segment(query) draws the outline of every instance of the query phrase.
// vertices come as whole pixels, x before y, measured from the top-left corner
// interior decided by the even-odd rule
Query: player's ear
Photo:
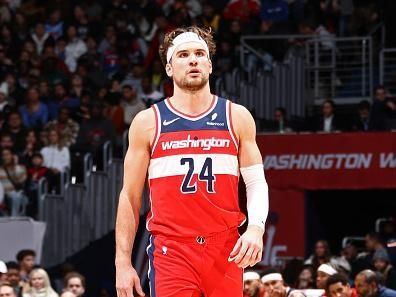
[[[172,67],[170,63],[167,63],[165,67],[166,73],[168,76],[168,77],[172,77],[173,73]]]

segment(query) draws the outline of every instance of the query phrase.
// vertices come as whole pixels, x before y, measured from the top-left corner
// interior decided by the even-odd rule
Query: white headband
[[[324,264],[320,265],[317,271],[320,271],[329,275],[333,275],[337,273],[337,272],[334,268],[327,264]]]
[[[271,274],[264,275],[261,279],[262,283],[265,283],[269,281],[283,281],[283,278],[281,274],[279,273],[269,273]]]
[[[253,271],[248,271],[250,272],[245,272],[243,275],[243,281],[258,280],[260,279],[260,277],[258,273]]]
[[[178,46],[184,43],[191,42],[196,42],[202,45],[208,54],[209,57],[209,51],[207,43],[197,34],[193,32],[185,32],[175,37],[172,42],[172,46],[168,48],[167,53],[167,63],[169,63],[172,56],[174,52]]]

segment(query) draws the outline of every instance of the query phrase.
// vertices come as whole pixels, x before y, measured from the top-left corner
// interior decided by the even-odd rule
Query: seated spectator
[[[299,273],[296,285],[295,286],[296,289],[313,289],[315,288],[314,271],[312,267],[313,266],[307,265],[305,266],[304,266],[300,273]]]
[[[54,9],[50,14],[49,19],[45,26],[45,30],[51,35],[54,40],[58,40],[63,34],[63,27],[64,25],[62,20],[61,19],[61,13],[60,9]]]
[[[286,109],[282,107],[279,107],[275,109],[274,116],[275,120],[274,124],[273,131],[280,133],[291,132],[293,131],[289,122],[286,117],[287,116],[286,111]]]
[[[63,146],[69,147],[75,143],[77,139],[78,133],[80,128],[79,124],[70,118],[70,110],[66,107],[60,107],[58,118],[52,121],[48,122],[44,128],[46,131],[53,130],[57,131],[59,135],[59,143]]]
[[[335,265],[337,264],[334,257],[331,254],[331,252],[327,241],[325,240],[318,240],[315,244],[315,248],[314,253],[303,263],[306,265],[312,265],[312,266],[315,272],[321,264],[331,263]]]
[[[326,287],[326,283],[329,277],[336,274],[337,272],[331,265],[327,264],[321,264],[318,269],[317,271],[316,284],[316,288],[319,289],[325,289]]]
[[[260,1],[254,0],[234,0],[229,2],[224,9],[223,14],[224,19],[229,20],[237,20],[243,23],[248,22],[255,18],[259,16],[261,6]]]
[[[366,233],[365,240],[366,253],[362,255],[361,259],[365,262],[367,266],[365,267],[370,267],[370,269],[373,269],[373,257],[376,251],[384,249],[385,247],[384,243],[379,233],[375,232],[371,232],[367,234]]]
[[[24,141],[25,139],[25,145],[19,157],[20,157],[20,163],[30,167],[31,164],[31,159],[34,153],[40,150],[41,148],[41,144],[37,137],[35,130],[31,129],[27,131]]]
[[[70,272],[65,276],[64,281],[64,286],[65,290],[71,292],[77,297],[81,297],[84,295],[86,287],[86,283],[85,278],[84,276],[77,272]]]
[[[49,115],[50,119],[54,120],[58,117],[59,111],[60,108],[65,107],[69,109],[71,113],[71,114],[75,114],[80,106],[80,102],[79,98],[70,96],[67,90],[65,85],[61,83],[56,83],[55,86],[54,96],[53,100],[49,101],[48,105]]]
[[[323,102],[322,107],[322,114],[320,118],[318,120],[316,124],[316,131],[328,132],[332,132],[339,131],[340,129],[340,125],[337,117],[335,114],[335,104],[333,100],[328,99]]]
[[[164,99],[164,95],[160,92],[156,90],[154,90],[151,79],[149,76],[144,76],[141,82],[142,92],[138,95],[140,95],[140,97],[146,105],[148,107],[149,107],[153,104],[158,102]]]
[[[14,262],[8,262],[7,265],[7,280],[9,284],[13,287],[17,297],[22,297],[23,289],[23,283],[21,282],[20,271],[20,267],[18,263]]]
[[[45,27],[44,23],[38,21],[35,25],[34,31],[31,35],[31,40],[35,43],[36,49],[37,54],[40,55],[43,53],[44,48],[46,44],[54,44],[54,40],[49,33],[45,31]]]
[[[20,272],[21,282],[23,283],[23,287],[29,287],[29,280],[30,280],[29,276],[34,267],[36,258],[36,254],[35,251],[28,249],[23,249],[25,250],[20,250],[16,255],[16,260],[17,260],[20,267]]]
[[[75,72],[77,68],[77,62],[80,57],[85,53],[87,52],[87,48],[86,44],[82,39],[78,37],[77,32],[75,25],[70,25],[67,29],[67,36],[68,42],[65,48],[65,62],[70,72]]]
[[[26,104],[22,105],[19,110],[22,117],[23,123],[26,128],[42,128],[48,121],[49,114],[48,113],[48,109],[46,105],[39,100],[40,96],[38,89],[34,87],[30,87],[27,92],[26,100]]]
[[[265,292],[265,297],[305,297],[304,293],[301,291],[293,289],[286,285],[281,274],[272,269],[266,272],[265,272],[261,279]]]
[[[260,296],[261,286],[260,276],[257,272],[251,271],[245,271],[243,275],[243,280],[244,286],[243,291],[244,297],[258,297]]]
[[[8,84],[5,82],[4,82],[0,84],[0,114],[3,120],[4,119],[5,119],[11,110],[11,107],[8,100]]]
[[[6,149],[11,149],[11,151],[14,147],[14,142],[12,137],[11,134],[7,133],[8,132],[3,132],[0,137],[0,148],[1,150]]]
[[[98,168],[102,169],[104,165],[102,161],[103,154],[102,149],[103,146],[106,141],[111,141],[112,144],[115,144],[116,135],[112,123],[108,119],[104,118],[103,113],[103,104],[96,102],[91,105],[90,114],[90,118],[83,122],[81,126],[78,138],[76,144],[75,149],[80,152],[88,152],[92,153],[94,159],[94,163]]]
[[[375,268],[376,271],[380,273],[384,280],[384,283],[385,287],[395,290],[396,290],[396,272],[392,265],[391,265],[389,256],[387,250],[383,248],[384,249],[380,249],[376,250],[373,256],[373,264]]]
[[[118,136],[122,136],[123,132],[125,131],[125,127],[123,118],[124,116],[124,112],[123,108],[120,104],[121,99],[121,95],[118,91],[113,93],[109,93],[106,97],[106,102],[104,112],[104,116],[112,122],[114,128],[117,135]]]
[[[59,140],[59,136],[57,130],[53,129],[48,132],[49,145],[42,148],[41,151],[44,160],[43,165],[48,168],[48,174],[49,190],[59,193],[60,173],[65,172],[67,168],[70,168],[70,153],[68,147],[62,145]]]
[[[334,274],[329,277],[326,282],[326,286],[325,288],[327,297],[358,297],[356,289],[351,287],[346,277],[340,274]]]
[[[6,197],[9,202],[9,208],[11,216],[23,216],[25,213],[28,200],[24,191],[25,183],[27,179],[27,175],[26,168],[18,164],[16,157],[10,149],[4,148],[2,151],[2,156],[3,164],[0,168],[0,181],[3,185]]]
[[[6,125],[4,130],[10,135],[13,141],[15,151],[18,153],[22,152],[25,146],[25,139],[27,131],[26,130],[22,123],[22,121],[21,117],[19,113],[15,111],[11,111],[8,116]]]
[[[39,153],[34,153],[32,156],[31,160],[31,164],[28,168],[29,185],[28,189],[30,195],[28,196],[35,194],[35,193],[38,189],[38,184],[41,178],[46,177],[48,173],[48,168],[43,165],[44,163],[43,156]]]
[[[6,264],[2,261],[0,259],[0,285],[5,282],[7,281],[7,274],[8,270]]]
[[[44,269],[40,268],[36,268],[31,271],[30,276],[30,288],[27,292],[23,294],[23,297],[38,297],[42,296],[49,297],[59,297],[59,296],[54,290],[51,286],[49,278],[47,273]]]
[[[396,118],[396,104],[389,98],[388,93],[384,86],[379,86],[375,89],[373,102],[370,114],[370,120],[369,127],[370,125],[370,130],[381,131],[389,130],[393,128],[391,123],[392,119]]]
[[[15,292],[12,286],[6,282],[1,282],[0,280],[0,296],[3,297],[17,297]]]
[[[356,276],[355,281],[355,286],[359,297],[396,297],[396,291],[382,286],[377,275],[374,271],[370,270],[363,270]]]
[[[138,96],[136,90],[131,86],[126,84],[122,88],[122,97],[121,106],[123,107],[124,113],[123,117],[124,125],[128,128],[134,118],[137,114],[138,113],[143,110],[147,108],[146,107],[142,100]]]
[[[352,130],[355,131],[367,131],[369,130],[370,110],[371,106],[369,102],[366,100],[364,100],[359,103],[358,108],[358,114],[354,120],[353,124],[352,125]]]

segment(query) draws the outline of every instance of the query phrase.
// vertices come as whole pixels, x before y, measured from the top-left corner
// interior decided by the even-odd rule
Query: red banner
[[[378,188],[383,189],[396,188],[396,133],[385,132],[383,133],[343,133],[321,134],[292,134],[258,135],[257,140],[263,159],[267,180],[271,189],[299,189],[303,190],[326,189],[367,189]]]
[[[304,191],[287,190],[270,190],[270,196],[269,215],[267,220],[266,229],[264,237],[264,247],[263,258],[259,265],[266,266],[276,266],[279,264],[279,260],[286,257],[304,257],[305,239],[305,222]]]

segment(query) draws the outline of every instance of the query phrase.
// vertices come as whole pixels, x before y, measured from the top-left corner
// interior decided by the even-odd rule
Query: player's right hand
[[[130,265],[123,265],[121,266],[116,266],[116,288],[118,297],[135,297],[133,293],[134,287],[136,291],[140,296],[146,296],[142,289],[139,278],[135,269]]]

